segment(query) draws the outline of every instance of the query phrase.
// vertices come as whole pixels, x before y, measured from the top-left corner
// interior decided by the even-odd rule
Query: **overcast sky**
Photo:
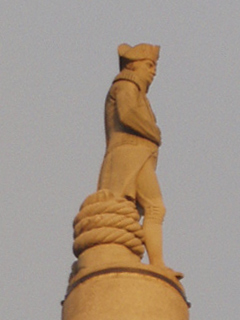
[[[85,197],[95,191],[99,171],[105,149],[103,116],[104,100],[112,80],[118,72],[117,46],[124,42],[134,45],[144,42],[161,45],[161,54],[158,67],[158,72],[148,96],[162,132],[163,140],[157,170],[167,210],[164,226],[164,251],[166,264],[172,268],[183,272],[185,276],[183,283],[192,306],[190,312],[191,320],[238,320],[240,311],[240,252],[239,248],[240,206],[240,58],[240,2],[228,0],[177,1],[147,0],[90,1],[36,0],[9,1],[2,0],[0,12],[1,33],[0,46],[0,113],[1,167],[0,282],[1,286],[0,309],[0,318],[8,320],[59,320],[61,312],[60,302],[64,296],[71,264],[75,260],[72,251],[72,221]]]

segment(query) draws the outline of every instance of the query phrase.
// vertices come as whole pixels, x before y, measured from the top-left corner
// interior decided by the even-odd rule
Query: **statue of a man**
[[[117,196],[122,196],[136,203],[144,215],[143,225],[145,244],[151,264],[158,267],[164,267],[162,248],[162,226],[165,210],[160,189],[155,171],[157,162],[158,153],[158,149],[161,143],[161,138],[160,131],[156,123],[156,120],[146,95],[156,73],[157,61],[159,57],[159,53],[160,47],[147,44],[142,44],[132,47],[126,44],[123,44],[118,47],[118,52],[120,60],[120,73],[116,76],[108,93],[106,98],[105,109],[106,151],[99,178],[98,189],[109,189]]]

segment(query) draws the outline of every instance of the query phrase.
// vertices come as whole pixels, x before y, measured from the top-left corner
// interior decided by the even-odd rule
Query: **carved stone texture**
[[[142,44],[132,47],[126,44],[122,44],[118,48],[120,67],[120,72],[113,81],[106,98],[105,113],[106,151],[99,177],[97,192],[87,197],[83,203],[73,223],[74,235],[73,251],[78,260],[73,263],[66,295],[63,304],[62,320],[102,320],[113,319],[140,320],[145,319],[158,320],[188,320],[188,309],[189,305],[186,300],[184,290],[179,280],[183,277],[182,273],[174,271],[164,265],[162,246],[162,224],[165,213],[165,209],[158,180],[155,172],[158,155],[158,149],[161,144],[161,134],[151,107],[146,95],[155,75],[160,47],[147,44]],[[150,264],[146,265],[140,262],[146,247]],[[142,214],[143,224],[138,223]]]
[[[157,163],[158,149],[161,143],[161,135],[152,109],[146,95],[156,73],[157,62],[159,55],[160,47],[147,44],[142,44],[132,47],[126,44],[123,44],[118,47],[118,51],[120,60],[120,72],[115,78],[106,97],[105,110],[106,151],[99,178],[98,189],[108,189],[112,191],[114,195],[124,197],[133,201],[144,215],[143,228],[146,248],[149,256],[150,264],[160,267],[164,266],[162,250],[162,222],[165,214],[165,210],[159,185],[155,171]]]
[[[74,220],[73,227],[74,225],[74,239],[75,237],[73,248],[74,253],[77,258],[83,251],[96,245],[116,243],[125,246],[135,254],[142,257],[144,252],[143,239],[143,231],[141,226],[139,223],[139,215],[133,203],[122,197],[116,198],[114,197],[113,193],[108,190],[101,190],[86,199],[82,205],[79,213]]]

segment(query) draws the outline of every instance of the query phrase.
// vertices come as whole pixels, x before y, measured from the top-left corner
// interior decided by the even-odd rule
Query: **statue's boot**
[[[163,260],[163,243],[162,226],[163,218],[164,214],[157,214],[156,207],[153,213],[153,208],[149,208],[151,213],[145,210],[143,225],[144,234],[144,238],[145,244],[149,259],[151,265],[160,269],[167,269],[167,272],[173,273],[175,277],[179,280],[185,276],[181,272],[175,271],[170,268],[166,266]]]

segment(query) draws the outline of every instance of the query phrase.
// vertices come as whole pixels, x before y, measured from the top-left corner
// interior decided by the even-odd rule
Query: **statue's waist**
[[[158,145],[153,142],[150,140],[143,138],[143,137],[131,134],[122,132],[115,132],[110,138],[108,142],[107,150],[109,151],[114,148],[123,145],[138,145],[146,147],[154,151],[158,150]]]

